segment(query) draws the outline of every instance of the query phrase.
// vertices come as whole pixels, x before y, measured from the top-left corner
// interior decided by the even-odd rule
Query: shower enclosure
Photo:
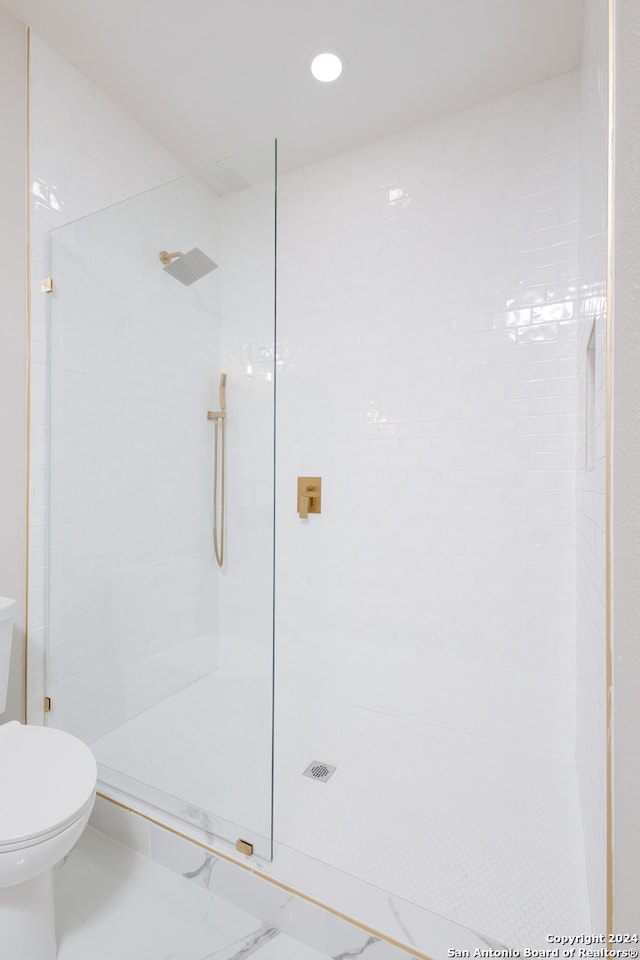
[[[259,855],[270,859],[272,834],[273,534],[274,434],[275,150],[272,146],[235,157],[50,232],[50,531],[50,567],[46,721],[89,742],[98,758],[102,783],[232,841],[245,840]],[[220,421],[226,432],[225,477],[213,448]],[[214,532],[226,531],[224,566],[216,564],[214,545]],[[226,481],[226,492],[215,517],[214,489]],[[220,401],[223,371],[226,375],[227,412]],[[160,252],[173,251],[165,271]]]
[[[584,68],[281,176],[278,185],[278,332],[274,326],[274,167],[272,151],[223,163],[51,232],[51,513],[48,720],[92,744],[106,785],[232,842],[243,840],[272,865],[285,887],[309,881],[306,894],[343,912],[341,894],[348,891],[356,921],[438,959],[457,944],[452,929],[478,933],[489,946],[545,949],[548,934],[601,933],[605,926],[605,688],[603,635],[606,317],[606,83],[601,82],[606,53],[585,49]],[[214,547],[214,435],[225,432],[224,559],[219,568]],[[180,276],[194,247],[218,266],[187,286],[162,268],[164,250]],[[411,912],[429,929],[449,923],[433,953],[405,919]],[[322,483],[321,514],[298,509],[296,493]],[[326,783],[303,774],[312,768],[336,769]],[[606,38],[606,22],[591,40]]]

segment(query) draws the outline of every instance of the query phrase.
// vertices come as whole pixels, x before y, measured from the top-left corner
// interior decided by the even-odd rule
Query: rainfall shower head
[[[217,268],[217,264],[196,247],[184,254],[179,252],[170,254],[166,251],[162,251],[159,255],[161,262],[165,264],[164,270],[185,285],[190,285]]]

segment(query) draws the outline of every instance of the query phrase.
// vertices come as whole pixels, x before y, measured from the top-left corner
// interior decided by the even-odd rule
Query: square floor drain
[[[318,761],[313,761],[304,772],[304,775],[318,781],[325,782],[330,778],[337,768],[334,766]]]

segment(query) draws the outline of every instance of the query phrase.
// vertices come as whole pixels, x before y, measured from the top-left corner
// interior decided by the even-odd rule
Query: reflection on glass
[[[233,842],[242,835],[263,858],[271,855],[273,496],[274,152],[271,144],[265,150],[218,164],[50,232],[50,271],[57,291],[50,298],[51,502],[48,688],[54,706],[47,722],[84,738],[96,752],[103,782]],[[229,402],[226,479],[226,551],[223,571],[215,563],[213,539],[213,424],[206,413],[217,408],[220,370],[226,371]],[[247,376],[246,343],[269,344],[269,353],[259,352],[261,380]],[[241,520],[248,511],[261,520],[250,534]]]

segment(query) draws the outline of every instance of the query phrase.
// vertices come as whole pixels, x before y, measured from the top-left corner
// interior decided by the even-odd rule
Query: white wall
[[[281,177],[279,185],[279,310],[277,598],[277,676],[281,683],[377,710],[495,737],[524,749],[547,749],[574,758],[576,689],[575,588],[576,347],[578,176],[577,75],[567,75]],[[300,522],[295,509],[296,475],[323,476],[323,515]]]
[[[47,694],[53,699],[52,722],[90,741],[218,665],[218,638],[222,637],[222,666],[270,677],[272,664],[273,500],[273,295],[274,251],[273,143],[262,151],[207,170],[209,188],[192,174],[154,190],[148,189],[182,173],[182,166],[74,69],[35,37],[32,54],[33,96],[32,209],[37,261],[34,281],[33,544],[31,559],[34,667],[32,685],[32,714],[37,717],[43,695],[44,647],[49,602],[50,620]],[[206,409],[218,409],[218,374],[228,372],[227,541],[225,570],[220,572],[213,561],[211,500],[213,424],[205,420]],[[188,289],[163,273],[157,255],[161,248],[188,250],[197,244],[221,267]],[[51,465],[52,509],[48,508],[48,337],[52,342],[52,424],[56,454]],[[264,186],[229,193],[229,176],[255,179],[264,175]],[[51,272],[57,288],[49,298],[41,294],[38,281]],[[48,525],[51,518],[51,587],[47,597]],[[247,372],[247,357],[255,356],[253,376]]]
[[[17,602],[7,709],[1,719],[24,719],[24,649],[26,622],[26,502],[27,369],[28,331],[26,294],[27,284],[26,191],[26,29],[0,6],[0,181],[4,185],[0,239],[0,437],[0,594],[16,598]]]
[[[614,931],[623,933],[638,927],[640,888],[640,831],[637,824],[640,807],[640,716],[640,643],[637,635],[640,618],[640,499],[637,480],[640,475],[640,337],[639,333],[640,303],[639,237],[640,213],[640,63],[637,56],[640,43],[640,9],[634,0],[615,0],[614,149],[613,312],[613,650],[613,859]]]
[[[606,0],[587,0],[585,10],[580,105],[580,294],[578,310],[578,383],[577,398],[578,430],[578,456],[576,476],[577,546],[577,642],[578,646],[577,763],[593,931],[606,929],[606,694],[605,557],[606,409],[606,264],[608,149],[608,12]],[[595,392],[587,426],[587,347],[593,329],[595,358]],[[587,446],[588,425],[591,433]]]
[[[221,345],[222,367],[227,373],[228,418],[227,422],[226,557],[220,588],[220,665],[227,669],[267,677],[270,688],[273,665],[273,615],[274,363],[273,351],[274,331],[274,142],[267,143],[252,155],[254,169],[260,168],[260,180],[252,188],[225,195],[221,200],[222,279],[221,284]]]
[[[211,671],[217,666],[218,579],[213,568],[211,492],[213,426],[205,414],[216,402],[215,379],[220,365],[219,272],[215,271],[190,288],[164,273],[158,257],[159,248],[189,249],[196,244],[220,262],[217,207],[211,193],[194,178],[187,177],[51,233],[51,271],[56,287],[50,298],[52,463],[51,470],[48,694],[52,699],[51,722],[90,741]]]
[[[32,285],[32,392],[30,566],[30,720],[41,717],[47,613],[48,499],[48,310],[53,301],[41,292],[41,281],[49,272],[49,231],[184,174],[184,167],[85,77],[32,34],[31,55],[31,216],[33,268]],[[64,282],[69,263],[60,262],[62,254],[78,258],[74,265],[89,282],[99,275],[102,283],[85,290],[86,317],[70,316],[66,354],[55,341],[52,357],[63,396],[66,421],[57,425],[66,430],[70,446],[83,447],[85,455],[91,457],[90,430],[95,425],[94,448],[107,427],[105,408],[113,415],[107,381],[118,372],[101,367],[95,345],[109,325],[122,325],[120,344],[131,352],[120,372],[122,386],[136,378],[153,390],[143,349],[133,349],[135,320],[144,313],[144,323],[153,327],[155,309],[158,323],[170,327],[171,289],[164,305],[161,285],[149,311],[144,306],[150,291],[142,283],[156,266],[160,281],[167,281],[154,257],[159,249],[185,242],[186,236],[164,237],[161,227],[171,220],[172,194],[165,209],[151,219],[156,231],[152,249],[144,248],[135,208],[124,212],[121,224],[117,208],[109,213],[103,227],[114,243],[108,256],[101,256],[102,236],[92,237],[92,221],[79,226],[75,236],[58,234],[54,270],[60,268],[54,306],[69,293]],[[109,519],[105,485],[99,485],[96,471],[84,494],[77,483],[79,464],[65,486],[58,462],[56,501],[58,525],[53,546],[57,568],[53,575],[54,641],[69,644],[56,650],[55,667],[48,678],[56,685],[53,708],[63,711],[56,721],[89,736],[121,711],[123,691],[116,648],[106,673],[96,674],[95,646],[104,624],[105,608],[86,603],[91,571],[115,578],[108,561],[118,537],[122,551],[128,546],[129,567],[142,559],[131,540],[144,520],[135,517],[148,495],[145,476],[132,478],[134,451],[121,458],[120,490],[127,499],[128,532]],[[138,394],[138,407],[129,409],[128,421],[141,420],[145,403]],[[147,439],[163,434],[158,416],[142,435]],[[151,583],[140,573],[138,593],[148,598]],[[172,360],[166,355],[158,365],[158,377]],[[158,560],[159,545],[151,537],[148,546]],[[123,307],[120,296],[127,286],[131,302]],[[107,402],[101,406],[95,399],[107,390]],[[82,393],[82,376],[92,389]],[[79,502],[88,491],[94,501]],[[156,393],[159,408],[162,404],[162,390]],[[99,463],[82,466],[87,473]],[[129,600],[137,590],[129,584]],[[133,686],[123,694],[130,699]],[[120,419],[128,419],[120,407]]]

